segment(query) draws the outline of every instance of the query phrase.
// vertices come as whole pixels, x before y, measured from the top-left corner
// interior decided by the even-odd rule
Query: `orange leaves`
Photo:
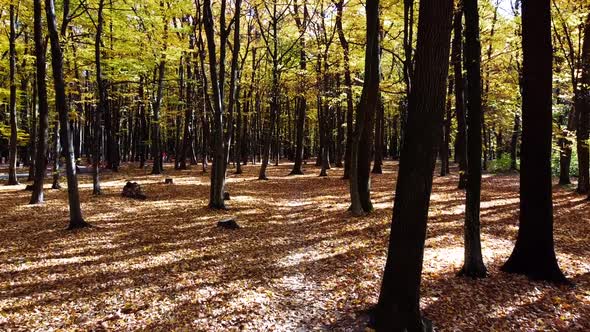
[[[164,176],[153,176],[128,165],[118,174],[104,174],[102,197],[93,197],[90,178],[82,177],[81,190],[84,216],[97,227],[72,233],[64,231],[67,221],[66,192],[46,190],[46,205],[30,208],[27,204],[29,194],[18,187],[0,187],[0,295],[0,330],[16,329],[37,330],[191,330],[222,331],[365,330],[368,309],[376,303],[386,254],[396,173],[394,164],[385,162],[385,175],[374,176],[372,182],[375,212],[362,218],[352,218],[348,212],[348,183],[340,179],[341,169],[331,169],[329,178],[317,179],[318,170],[308,165],[305,176],[289,177],[290,165],[268,168],[269,181],[256,181],[257,166],[246,166],[242,176],[234,176],[230,168],[227,189],[232,195],[228,211],[207,210],[208,178],[198,170],[176,171],[167,168]],[[558,287],[499,272],[499,267],[510,254],[517,229],[518,201],[518,179],[516,175],[497,175],[484,177],[482,197],[482,240],[484,257],[491,273],[489,278],[478,281],[454,277],[462,262],[463,192],[456,190],[457,170],[453,168],[451,177],[435,177],[422,282],[422,309],[439,331],[467,330],[540,330],[589,331],[590,304],[589,221],[590,204],[568,190],[555,188],[555,227],[556,249],[561,267],[577,288]],[[119,196],[120,190],[127,180],[139,181],[148,197],[146,201],[128,201]],[[215,228],[216,222],[232,216],[244,228],[231,232]],[[163,177],[174,177],[174,185],[162,185]]]

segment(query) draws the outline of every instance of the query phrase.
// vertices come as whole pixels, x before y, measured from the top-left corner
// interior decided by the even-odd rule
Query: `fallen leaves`
[[[288,176],[289,165],[268,168],[269,181],[256,181],[257,166],[246,166],[241,176],[230,175],[228,186],[232,199],[227,212],[206,209],[209,179],[198,170],[178,171],[167,169],[165,176],[154,176],[128,165],[119,174],[104,174],[102,186],[104,195],[92,197],[90,178],[81,178],[81,192],[85,219],[97,227],[74,232],[64,231],[67,224],[66,190],[46,190],[46,203],[42,206],[27,206],[29,194],[18,187],[0,187],[0,330],[132,330],[271,331],[318,330],[365,331],[367,319],[366,310],[376,303],[389,235],[396,165],[386,162],[384,175],[374,176],[372,182],[375,211],[368,216],[353,218],[347,213],[348,187],[339,170],[333,169],[329,178],[317,179],[318,169],[308,167],[305,176]],[[510,254],[517,230],[518,202],[518,180],[516,175],[497,175],[484,177],[482,199],[482,241],[484,258],[490,272],[490,278],[478,281],[454,277],[462,263],[462,230],[464,193],[456,189],[457,170],[451,177],[435,178],[424,264],[421,305],[425,314],[439,331],[470,330],[533,330],[590,331],[589,222],[590,204],[567,188],[555,188],[555,240],[560,266],[577,287],[558,287],[499,272],[499,267]],[[148,198],[144,201],[127,200],[119,192],[128,179],[140,183]],[[234,231],[219,230],[215,222],[232,217],[244,228]],[[164,177],[174,178],[174,185],[164,185]]]

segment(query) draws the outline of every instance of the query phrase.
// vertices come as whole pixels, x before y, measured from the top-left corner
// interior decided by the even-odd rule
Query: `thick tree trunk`
[[[35,178],[33,186],[33,192],[31,197],[30,204],[38,204],[43,203],[44,199],[43,188],[47,165],[48,135],[48,113],[49,115],[47,100],[46,75],[46,51],[43,40],[42,11],[42,7],[41,0],[34,0],[34,35],[36,62],[36,71],[37,99],[39,114],[39,125],[36,154],[35,169]]]
[[[468,151],[468,164],[464,234],[464,264],[459,274],[475,278],[485,277],[487,273],[483,260],[481,250],[480,227],[481,174],[482,168],[481,162],[482,154],[482,125],[483,113],[482,109],[481,68],[481,47],[479,39],[479,25],[478,0],[463,0],[466,26],[465,33],[466,38],[465,47],[466,68],[468,85],[467,92]]]
[[[453,0],[420,0],[417,48],[416,52],[414,79],[409,100],[407,130],[400,160],[388,254],[376,313],[376,331],[420,331],[433,329],[429,323],[422,319],[420,312],[420,284],[428,213],[434,168],[436,159],[436,146],[440,140],[442,119],[445,105],[446,83],[448,72]]]
[[[78,187],[78,182],[76,174],[76,162],[74,153],[73,140],[70,131],[65,90],[65,83],[63,75],[63,55],[60,44],[55,14],[54,0],[46,0],[45,5],[49,35],[51,44],[52,64],[54,82],[55,96],[55,103],[59,116],[61,131],[61,135],[66,143],[65,145],[66,167],[68,190],[68,196],[70,215],[70,220],[68,229],[80,228],[90,226],[84,220],[82,216]]]
[[[526,1],[522,3],[523,86],[522,97],[523,130],[522,135],[520,185],[520,223],[516,245],[510,257],[501,269],[506,272],[523,274],[533,279],[551,281],[561,283],[566,280],[558,265],[555,254],[553,236],[553,214],[551,168],[552,114],[552,60],[550,0],[539,0],[532,2]]]

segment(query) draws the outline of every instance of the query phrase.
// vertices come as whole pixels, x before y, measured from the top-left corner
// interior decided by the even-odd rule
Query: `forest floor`
[[[41,206],[28,206],[30,192],[24,191],[24,184],[13,187],[0,185],[0,330],[75,330],[300,331],[315,330],[364,331],[367,317],[366,312],[377,300],[388,240],[397,163],[386,162],[383,175],[375,175],[372,182],[375,211],[366,217],[354,218],[348,214],[348,184],[341,179],[342,169],[331,169],[327,178],[318,178],[319,169],[307,164],[305,176],[287,176],[291,166],[287,164],[268,168],[269,181],[256,181],[258,166],[246,166],[241,176],[229,171],[228,189],[231,195],[227,211],[211,211],[206,207],[209,194],[209,179],[199,166],[187,171],[173,171],[168,164],[165,174],[156,176],[132,166],[124,166],[120,173],[105,174],[102,179],[103,196],[93,197],[90,176],[80,177],[84,217],[95,227],[72,232],[65,230],[67,223],[66,189],[45,191],[46,203]],[[518,227],[518,174],[484,175],[481,209],[483,252],[490,276],[482,281],[455,277],[463,262],[462,233],[464,193],[456,189],[457,169],[448,177],[435,176],[424,261],[421,303],[425,316],[433,321],[438,331],[511,330],[590,331],[590,203],[570,187],[554,187],[555,241],[560,267],[575,286],[555,286],[500,272],[499,268],[511,253]],[[119,194],[128,179],[140,183],[148,198],[144,202],[124,198]],[[238,230],[218,229],[215,222],[233,216],[242,227]],[[174,185],[163,184],[165,177],[174,177]]]

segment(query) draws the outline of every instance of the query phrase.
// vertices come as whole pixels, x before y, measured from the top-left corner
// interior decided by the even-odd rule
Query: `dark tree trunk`
[[[463,9],[461,4],[459,4],[454,14],[453,29],[452,58],[454,70],[455,90],[456,113],[457,121],[457,128],[456,147],[455,151],[459,165],[459,175],[460,175],[458,189],[465,189],[466,185],[467,159],[466,130],[465,115],[464,92],[464,83],[462,69],[462,23]]]
[[[524,274],[532,279],[552,281],[560,283],[566,280],[558,265],[555,254],[553,236],[553,214],[551,168],[552,114],[552,57],[550,0],[538,0],[533,2],[526,1],[522,2],[522,21],[523,75],[522,107],[523,125],[521,155],[520,190],[520,223],[516,245],[510,257],[501,269],[506,272]]]
[[[510,170],[517,170],[517,153],[518,143],[520,128],[520,118],[518,114],[515,114],[514,121],[513,131],[512,134],[510,146],[510,157],[511,159]]]
[[[383,154],[383,144],[384,122],[384,106],[383,101],[380,97],[379,105],[377,111],[377,115],[375,123],[375,133],[374,156],[374,160],[372,172],[374,174],[382,174]]]
[[[346,95],[346,103],[347,107],[346,116],[346,141],[344,161],[344,172],[343,179],[350,179],[351,159],[351,154],[353,147],[353,129],[354,109],[353,102],[352,81],[350,67],[350,61],[349,56],[350,52],[349,48],[349,44],[345,37],[342,22],[344,0],[340,0],[335,3],[337,11],[336,19],[335,23],[341,46],[343,50],[344,80]]]
[[[446,81],[448,73],[453,0],[421,0],[419,10],[417,50],[416,49],[414,80],[409,99],[407,129],[401,156],[395,198],[388,254],[378,304],[376,310],[376,331],[415,331],[432,330],[430,324],[421,317],[419,304],[421,275],[428,214],[434,167],[436,159],[436,147],[440,139],[446,92]]]
[[[99,98],[98,106],[95,110],[94,119],[93,158],[93,195],[101,195],[100,178],[101,139],[101,131],[102,113],[109,113],[108,109],[109,105],[106,87],[106,81],[102,75],[101,52],[101,43],[104,21],[103,16],[104,0],[99,0],[98,6],[97,25],[95,40],[95,56],[96,76]]]
[[[138,90],[138,104],[140,120],[140,130],[141,134],[139,147],[139,151],[140,163],[139,168],[143,169],[147,158],[148,150],[148,146],[147,142],[149,138],[148,115],[146,111],[144,99],[145,99],[144,92],[144,77],[141,75]]]
[[[464,264],[460,272],[461,275],[477,278],[485,277],[487,273],[483,260],[481,250],[480,227],[481,174],[482,170],[481,160],[482,154],[482,121],[483,117],[481,87],[481,47],[479,39],[479,25],[478,0],[463,0],[466,26],[465,33],[466,38],[465,47],[466,68],[468,85],[467,90],[467,100],[468,144],[467,148],[468,162],[465,220],[464,231]]]
[[[577,189],[578,193],[588,193],[590,185],[589,166],[590,160],[588,143],[589,135],[590,107],[590,98],[589,94],[590,78],[590,15],[588,15],[584,29],[584,38],[581,56],[581,78],[578,84],[578,90],[576,94],[577,97],[575,101],[579,116],[578,120],[577,141],[578,165],[579,169],[578,184]]]
[[[223,103],[222,98],[223,70],[220,66],[219,75],[218,75],[216,61],[216,52],[213,16],[211,4],[210,0],[204,0],[203,17],[209,55],[209,66],[213,95],[212,106],[214,118],[214,128],[213,141],[214,155],[211,176],[211,181],[209,207],[215,209],[225,209],[223,194],[225,183],[225,155],[223,125]],[[221,23],[222,34],[225,34],[225,0],[222,0]],[[220,48],[223,50],[226,44],[222,42]],[[224,62],[223,55],[220,60],[220,64]]]
[[[60,43],[56,21],[54,2],[53,0],[46,0],[45,5],[49,35],[51,44],[52,61],[56,106],[59,116],[61,131],[61,135],[66,143],[65,145],[66,167],[68,190],[68,196],[70,215],[69,229],[81,228],[89,225],[83,219],[81,211],[75,160],[73,141],[70,131],[65,90],[65,83],[63,75],[63,55]]]
[[[453,79],[451,75],[448,81],[448,88],[446,110],[446,114],[442,126],[443,133],[441,136],[441,144],[439,152],[441,162],[440,175],[445,176],[450,173],[449,166],[449,147],[452,116],[452,106],[453,84]]]
[[[16,168],[17,162],[17,115],[16,104],[17,90],[15,77],[16,65],[16,6],[11,3],[9,7],[10,15],[9,49],[9,71],[10,91],[9,102],[10,124],[9,162],[9,172],[7,185],[19,185]]]
[[[39,114],[39,125],[36,154],[35,169],[35,177],[32,196],[29,204],[39,204],[44,202],[43,188],[47,165],[48,135],[48,113],[49,115],[47,100],[46,75],[46,51],[43,40],[42,11],[42,7],[41,0],[34,0],[34,35],[36,62],[36,71],[37,99]]]
[[[302,74],[299,78],[298,87],[298,94],[295,98],[295,105],[296,109],[295,113],[296,123],[296,139],[294,165],[290,175],[303,175],[302,165],[303,163],[304,139],[307,105],[307,101],[305,96],[306,82]],[[308,15],[305,1],[303,4],[303,21],[299,15],[299,10],[297,1],[294,2],[295,20],[301,35],[300,41],[299,68],[302,73],[306,72],[307,63],[306,59],[305,44],[306,46],[305,32],[307,25],[307,21]]]
[[[379,0],[367,3],[366,13],[367,41],[365,59],[365,70],[363,88],[357,114],[357,119],[355,131],[353,134],[353,150],[351,154],[351,170],[350,177],[351,185],[350,189],[351,199],[351,205],[349,210],[355,215],[371,212],[373,208],[370,196],[370,174],[371,154],[373,139],[373,122],[379,103],[380,64],[379,21]]]

